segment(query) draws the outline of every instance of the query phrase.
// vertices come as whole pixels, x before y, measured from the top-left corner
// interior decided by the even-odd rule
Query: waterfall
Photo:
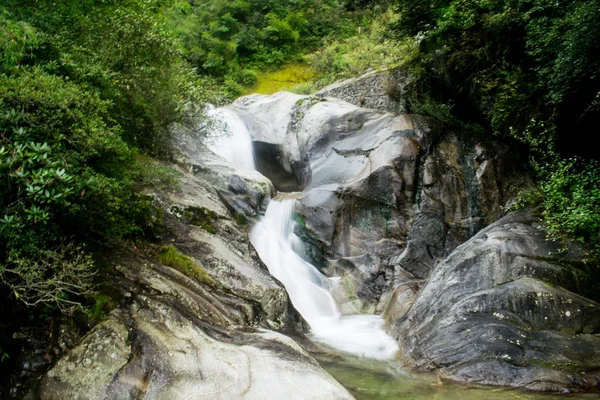
[[[206,113],[215,120],[216,125],[212,131],[211,137],[205,141],[210,150],[234,164],[253,169],[256,169],[251,135],[250,134],[245,124],[235,112],[226,108],[209,108]]]
[[[302,247],[302,242],[293,232],[294,223],[293,214],[295,198],[298,194],[283,194],[271,201],[264,217],[251,231],[250,240],[272,275],[284,284],[293,304],[310,326],[313,339],[339,350],[363,356],[380,359],[389,359],[394,357],[398,349],[397,343],[383,331],[383,318],[373,315],[363,315],[341,316],[335,301],[329,291],[329,279],[323,275],[312,265],[301,258],[297,252]]]
[[[314,266],[302,259],[298,253],[302,252],[303,243],[294,233],[294,205],[299,193],[282,193],[269,203],[264,217],[255,225],[250,233],[250,240],[272,275],[283,283],[293,304],[310,326],[311,336],[314,340],[348,353],[379,359],[393,359],[398,349],[397,343],[383,331],[383,320],[380,316],[370,315],[342,316],[330,291],[330,279],[319,272]],[[207,111],[217,122],[216,132],[206,141],[209,148],[232,163],[255,169],[252,140],[246,125],[234,111],[226,108],[213,109]]]

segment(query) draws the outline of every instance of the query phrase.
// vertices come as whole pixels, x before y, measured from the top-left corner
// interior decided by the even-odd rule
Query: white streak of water
[[[206,142],[211,151],[224,158],[231,163],[256,170],[251,136],[245,124],[235,112],[226,108],[212,108],[207,110],[207,114],[215,120],[215,127],[212,129],[211,136]]]
[[[271,200],[264,217],[253,229],[250,234],[250,239],[260,257],[274,276],[284,284],[294,305],[311,327],[313,339],[345,352],[378,359],[390,359],[394,357],[398,349],[397,343],[383,331],[383,318],[373,315],[363,315],[341,316],[337,306],[329,290],[329,279],[323,275],[312,265],[304,260],[297,254],[302,242],[293,232],[293,212],[295,200],[288,195],[287,198]]]

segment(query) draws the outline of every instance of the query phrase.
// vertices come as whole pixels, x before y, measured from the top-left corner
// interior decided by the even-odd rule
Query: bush
[[[152,200],[140,194],[138,189],[149,180],[155,180],[139,153],[166,154],[167,126],[182,117],[185,111],[211,90],[196,89],[198,78],[183,60],[161,14],[162,0],[114,2],[24,0],[6,0],[0,9],[0,167],[0,281],[18,299],[29,306],[53,305],[65,311],[90,293],[94,268],[91,258],[84,252],[82,243],[101,242],[129,238],[145,233],[148,220],[152,218]]]
[[[543,213],[548,226],[548,232],[550,237],[556,240],[563,240],[569,238],[589,247],[592,257],[600,257],[600,167],[596,161],[585,162],[579,159],[572,158],[570,159],[562,160],[548,167],[546,179],[541,182],[540,187],[544,197],[543,205],[544,209]]]
[[[599,175],[597,150],[592,146],[581,145],[592,141],[600,121],[600,64],[597,57],[600,47],[600,0],[573,0],[562,2],[543,0],[463,1],[406,0],[396,3],[400,17],[394,32],[404,39],[413,38],[419,42],[418,51],[413,54],[408,63],[413,79],[408,101],[410,110],[424,112],[458,128],[469,126],[490,134],[517,139],[527,146],[537,173],[550,237],[562,240],[574,240],[585,245],[592,254],[598,254],[598,196]]]
[[[30,307],[36,307],[47,306],[52,308],[56,307],[65,313],[72,313],[76,308],[81,306],[82,296],[90,295],[94,293],[91,282],[94,275],[94,265],[90,255],[85,253],[81,246],[76,245],[72,242],[64,242],[51,250],[39,250],[26,253],[19,251],[10,251],[4,264],[0,264],[0,281],[9,287],[15,298]]]

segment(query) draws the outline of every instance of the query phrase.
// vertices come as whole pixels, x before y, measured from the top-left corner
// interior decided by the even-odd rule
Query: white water
[[[397,343],[383,331],[383,318],[373,315],[363,315],[341,316],[337,306],[329,290],[329,279],[323,275],[312,265],[304,260],[296,253],[302,249],[302,242],[293,232],[293,222],[294,196],[284,194],[283,198],[278,197],[269,203],[265,216],[253,229],[250,234],[250,240],[271,273],[284,284],[294,305],[311,327],[313,339],[332,347],[346,352],[377,359],[389,359],[394,358],[398,349]]]
[[[256,170],[251,136],[245,124],[235,112],[226,108],[212,108],[207,110],[207,114],[213,118],[217,124],[211,136],[212,137],[205,141],[210,150],[234,164],[244,166]]]

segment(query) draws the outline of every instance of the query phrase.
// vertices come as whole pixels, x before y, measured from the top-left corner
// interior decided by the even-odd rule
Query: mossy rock
[[[214,286],[216,282],[214,279],[198,262],[183,254],[173,246],[163,246],[160,250],[158,258],[159,258],[160,262],[177,270],[192,278],[196,279],[199,283],[207,284]]]

